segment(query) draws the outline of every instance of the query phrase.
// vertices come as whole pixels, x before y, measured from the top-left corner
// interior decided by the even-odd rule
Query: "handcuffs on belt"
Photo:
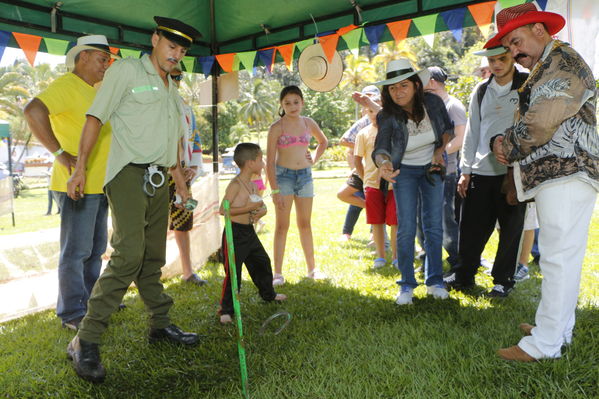
[[[165,181],[165,177],[161,170],[160,171],[157,165],[151,165],[145,170],[144,177],[143,190],[149,197],[153,197],[157,188],[159,188],[163,185]],[[157,175],[160,180],[157,182],[155,182],[154,177]]]

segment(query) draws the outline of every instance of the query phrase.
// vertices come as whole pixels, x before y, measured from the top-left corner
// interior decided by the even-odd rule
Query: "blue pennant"
[[[260,50],[258,51],[258,55],[260,60],[265,66],[268,73],[270,73],[272,69],[273,58],[273,54],[275,50],[274,48],[269,48],[271,49]]]
[[[215,57],[213,56],[207,56],[203,57],[198,57],[197,59],[200,64],[201,64],[202,72],[206,77],[210,75],[213,65],[215,61]]]
[[[373,53],[376,54],[378,49],[378,45],[381,37],[387,25],[382,24],[384,25],[367,26],[364,31],[370,43],[370,48]]]
[[[547,4],[548,0],[536,0],[537,3],[542,10],[545,11]]]
[[[11,35],[10,32],[8,32],[0,30],[0,59],[1,61],[2,57]]]
[[[466,8],[459,8],[447,11],[441,13],[442,18],[447,26],[451,31],[453,35],[458,42],[461,42],[463,29],[464,19]]]

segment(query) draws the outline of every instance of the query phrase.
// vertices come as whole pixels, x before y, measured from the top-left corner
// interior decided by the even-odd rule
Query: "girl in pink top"
[[[308,277],[314,279],[327,278],[315,268],[313,239],[311,225],[311,217],[313,198],[312,165],[316,163],[326,149],[328,142],[325,136],[317,124],[310,118],[301,116],[301,112],[304,105],[303,94],[297,86],[288,86],[283,89],[280,95],[281,118],[270,126],[268,135],[267,150],[267,175],[270,186],[276,213],[276,225],[274,239],[274,258],[275,272],[272,285],[282,285],[285,281],[282,274],[282,267],[288,229],[289,229],[291,207],[295,202],[298,229],[301,243],[305,257],[308,270]],[[312,136],[319,143],[313,157],[308,148]]]

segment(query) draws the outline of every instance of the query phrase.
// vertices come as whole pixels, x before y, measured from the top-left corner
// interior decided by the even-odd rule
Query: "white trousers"
[[[595,204],[597,193],[591,185],[580,180],[571,180],[566,182],[550,185],[539,190],[535,197],[540,228],[539,235],[540,267],[543,278],[541,290],[541,299],[535,317],[536,327],[532,329],[532,335],[522,338],[517,346],[536,359],[561,357],[561,345],[571,343],[580,284],[581,270],[587,243],[589,226]]]

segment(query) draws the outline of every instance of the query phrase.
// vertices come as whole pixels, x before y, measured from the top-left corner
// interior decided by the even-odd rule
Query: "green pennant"
[[[501,6],[502,9],[508,8],[513,6],[522,4],[526,2],[526,0],[499,0],[499,2]]]
[[[64,40],[48,38],[43,38],[46,46],[47,52],[54,55],[65,55],[69,44],[69,42]]]
[[[436,28],[436,24],[439,14],[433,14],[425,16],[419,17],[412,19],[413,24],[417,27],[426,43],[432,48],[434,44],[434,35]]]
[[[420,16],[422,17],[413,18],[412,21],[418,29],[422,35],[429,35],[435,33],[436,26],[436,22],[439,14],[430,14],[432,15]]]
[[[315,43],[313,38],[309,38],[311,39],[306,39],[302,41],[296,43],[296,47],[297,47],[300,53],[307,47]]]
[[[141,51],[139,50],[125,49],[121,48],[120,50],[122,58],[132,57],[135,58],[139,58],[141,53]]]
[[[250,51],[246,52],[243,52],[237,53],[237,55],[241,64],[251,73],[253,73],[254,62],[256,57],[257,51]]]
[[[357,56],[360,48],[362,34],[363,32],[363,28],[358,28],[349,32],[342,36],[341,36],[346,43],[348,47],[352,53]]]
[[[190,73],[194,71],[195,61],[195,57],[189,56],[184,56],[181,62],[184,65],[185,69],[186,72]]]

